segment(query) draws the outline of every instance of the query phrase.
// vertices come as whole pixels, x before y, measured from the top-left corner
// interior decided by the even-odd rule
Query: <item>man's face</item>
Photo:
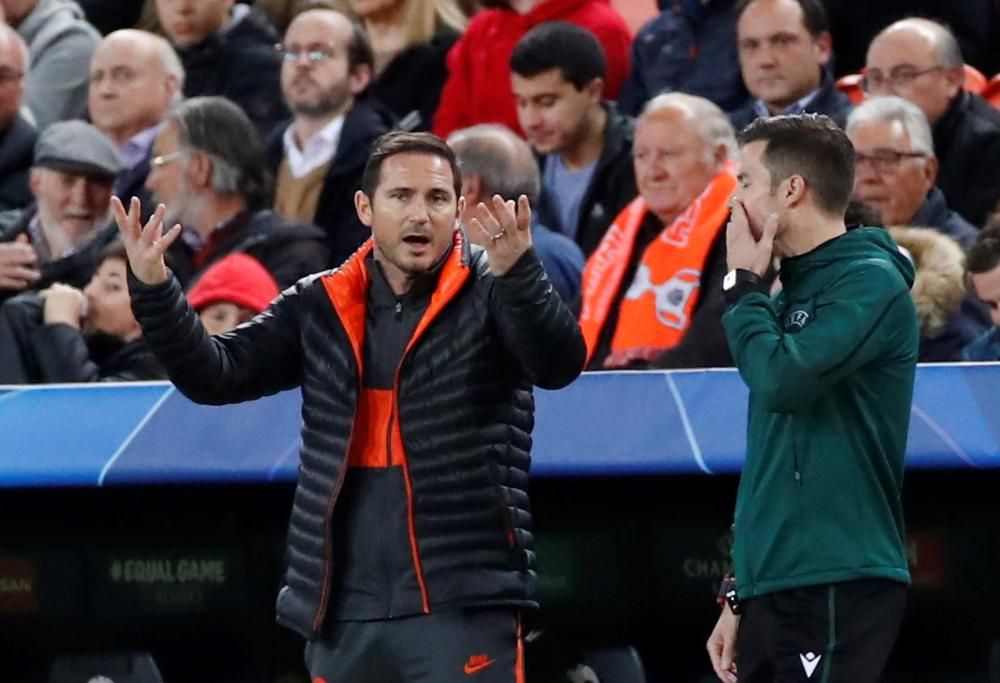
[[[775,112],[780,111],[818,88],[821,81],[821,69],[829,60],[831,52],[830,40],[827,34],[814,38],[805,27],[801,7],[793,0],[757,0],[748,6],[740,16],[737,27],[739,57],[743,79],[749,91]]]
[[[170,106],[178,85],[176,77],[169,74],[153,43],[134,35],[116,34],[104,39],[95,52],[91,61],[88,106],[92,122],[113,139],[127,138],[160,122]]]
[[[877,210],[887,225],[907,225],[916,214],[934,183],[936,164],[934,160],[923,155],[915,156],[908,134],[900,121],[870,121],[853,126],[847,134],[856,152],[855,179],[853,193],[855,198]]]
[[[764,141],[754,141],[741,148],[737,186],[730,200],[730,204],[741,203],[746,212],[751,232],[757,240],[762,236],[764,223],[772,213],[778,213],[780,222],[780,208],[776,201],[770,174],[762,158],[768,144]]]
[[[634,169],[639,192],[647,203],[651,211],[665,221],[670,222],[689,205],[707,186],[718,170],[719,162],[714,157],[714,150],[710,149],[703,140],[698,122],[684,110],[671,107],[639,121],[636,127],[634,141]]]
[[[408,276],[429,272],[449,249],[461,207],[455,193],[451,167],[445,159],[429,154],[403,153],[386,158],[382,164],[379,181],[372,198],[359,191],[356,196],[356,205],[361,222],[372,229],[377,257],[383,265],[393,268]]]
[[[116,257],[110,257],[103,261],[83,291],[87,301],[87,312],[83,328],[85,334],[102,333],[125,340],[130,340],[138,336],[141,329],[132,312],[126,277],[126,261]]]
[[[40,219],[47,229],[58,228],[70,245],[80,247],[92,238],[95,233],[106,226],[110,219],[110,201],[114,179],[94,177],[42,168],[33,168],[30,177],[31,189],[37,201]]]
[[[992,321],[995,326],[1000,327],[1000,265],[984,273],[971,275],[972,285],[977,296],[988,307]]]
[[[156,0],[157,14],[163,29],[175,45],[182,48],[190,47],[198,44],[221,29],[230,15],[234,0]]]
[[[595,79],[581,91],[563,77],[562,70],[555,68],[529,78],[512,73],[511,80],[516,102],[519,123],[532,147],[540,154],[561,153],[572,148],[585,137],[589,115],[593,107],[600,105],[602,86],[600,79]]]
[[[295,60],[282,62],[281,85],[285,102],[295,114],[310,117],[320,117],[338,113],[348,105],[353,97],[366,87],[370,78],[367,68],[358,68],[352,74],[348,61],[348,48],[352,35],[352,27],[347,18],[337,12],[309,12],[296,18],[287,30],[283,45],[286,55],[295,55]],[[324,57],[316,62],[308,59],[310,54]]]
[[[146,188],[152,193],[155,201],[166,206],[164,225],[168,228],[175,224],[190,225],[194,224],[201,204],[200,197],[193,184],[190,171],[190,155],[180,149],[178,131],[173,123],[168,123],[160,131],[154,141],[150,171],[145,184]]]
[[[872,95],[898,95],[918,106],[925,114],[929,122],[934,123],[945,111],[950,103],[959,93],[962,87],[963,77],[961,69],[944,69],[939,66],[933,34],[920,26],[908,25],[891,31],[875,39],[869,47],[865,69],[865,90]]]
[[[6,130],[11,124],[18,113],[22,102],[24,91],[24,76],[26,68],[24,55],[19,46],[13,39],[0,39],[0,130]]]

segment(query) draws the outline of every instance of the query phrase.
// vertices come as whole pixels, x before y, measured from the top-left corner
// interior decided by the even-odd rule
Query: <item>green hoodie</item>
[[[733,555],[738,595],[744,599],[791,588],[866,578],[883,578],[909,583],[901,505],[903,465],[918,350],[918,322],[910,294],[915,270],[884,229],[856,228],[805,254],[782,260],[782,291],[771,299],[761,293],[746,294],[722,317],[732,354],[750,393],[747,452],[736,502]]]

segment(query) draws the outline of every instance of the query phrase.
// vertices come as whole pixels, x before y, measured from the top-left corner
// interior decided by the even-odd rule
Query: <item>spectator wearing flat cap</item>
[[[28,208],[0,213],[0,301],[19,291],[46,288],[53,283],[60,282],[79,288],[89,283],[102,251],[117,235],[111,220],[110,203],[114,179],[123,168],[123,162],[113,142],[91,124],[81,121],[67,121],[54,124],[42,132],[36,144],[29,182],[34,201]]]

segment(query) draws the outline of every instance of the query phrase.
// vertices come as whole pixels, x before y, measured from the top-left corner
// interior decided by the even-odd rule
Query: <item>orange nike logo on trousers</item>
[[[474,674],[486,668],[495,663],[495,659],[490,659],[487,655],[483,654],[481,655],[472,655],[464,666],[464,673],[468,675]]]

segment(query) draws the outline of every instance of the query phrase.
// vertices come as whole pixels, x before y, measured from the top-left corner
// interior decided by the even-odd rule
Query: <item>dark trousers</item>
[[[744,602],[736,646],[737,675],[740,683],[877,683],[898,633],[905,606],[906,587],[901,583],[885,580],[859,580],[847,582],[780,591]]]
[[[305,659],[313,683],[524,683],[523,647],[520,616],[516,611],[505,609],[456,610],[431,614],[375,621],[345,621],[333,623],[321,639],[311,642],[306,646]]]

